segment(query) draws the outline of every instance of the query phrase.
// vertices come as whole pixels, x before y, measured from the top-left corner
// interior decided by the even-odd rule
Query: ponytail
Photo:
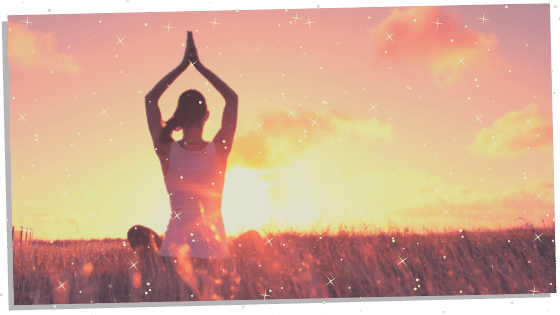
[[[172,132],[180,125],[178,122],[177,118],[173,115],[166,123],[162,131],[162,135],[160,137],[160,142],[165,144],[166,143],[171,142],[174,140],[171,136]]]

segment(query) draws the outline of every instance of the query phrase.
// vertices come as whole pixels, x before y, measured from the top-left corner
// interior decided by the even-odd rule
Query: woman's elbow
[[[228,100],[231,101],[236,102],[237,104],[238,100],[238,95],[234,92],[232,91],[230,95],[228,96]]]
[[[154,100],[155,100],[152,96],[152,95],[148,93],[149,94],[146,94],[144,98],[145,100],[145,104],[150,104],[155,103]]]

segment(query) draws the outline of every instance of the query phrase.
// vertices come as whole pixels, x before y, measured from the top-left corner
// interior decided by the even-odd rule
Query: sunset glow
[[[228,236],[250,229],[305,230],[372,225],[376,228],[440,229],[519,226],[527,221],[551,223],[554,218],[550,29],[549,4],[503,5],[432,7],[284,10],[8,16],[9,105],[12,225],[33,228],[38,239],[125,237],[128,228],[139,223],[163,234],[171,212],[160,165],[151,143],[144,106],[144,95],[181,61],[187,30],[192,31],[201,61],[239,95],[239,119],[224,184],[222,212]],[[194,68],[189,68],[165,92],[159,102],[164,121],[173,115],[179,94],[190,87],[203,92],[211,115],[204,128],[203,139],[210,142],[219,130],[225,101]]]

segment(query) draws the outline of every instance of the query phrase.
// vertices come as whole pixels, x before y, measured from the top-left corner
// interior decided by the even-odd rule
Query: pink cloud
[[[538,113],[538,107],[534,102],[526,106],[523,110],[513,110],[509,112],[495,121],[490,128],[484,128],[476,134],[475,138],[472,144],[467,145],[463,148],[474,156],[489,156],[491,157],[524,155],[532,153],[536,150],[543,150],[548,152],[552,152],[552,114]]]
[[[54,32],[50,32],[45,34],[29,30],[25,26],[15,23],[9,23],[8,40],[8,62],[11,67],[16,66],[37,71],[53,71],[71,73],[80,73],[81,69],[75,56],[71,54],[55,51],[58,45],[58,41]]]
[[[417,7],[415,8],[395,8],[387,18],[380,23],[377,27],[370,30],[371,39],[374,45],[374,59],[376,64],[399,60],[404,60],[430,75],[444,85],[452,83],[459,79],[464,71],[476,67],[478,72],[494,70],[502,64],[499,53],[497,52],[498,40],[494,34],[478,33],[466,26],[459,14],[440,7]],[[438,25],[433,22],[442,23]]]
[[[291,164],[296,158],[301,158],[306,151],[313,147],[317,147],[327,136],[350,131],[355,132],[364,137],[389,139],[393,137],[392,124],[382,124],[376,119],[363,120],[352,118],[348,114],[333,110],[327,113],[317,113],[304,108],[299,108],[291,115],[285,108],[279,108],[274,112],[259,115],[259,121],[262,125],[250,131],[245,135],[235,138],[228,165],[242,164],[246,167],[259,169],[282,165]]]

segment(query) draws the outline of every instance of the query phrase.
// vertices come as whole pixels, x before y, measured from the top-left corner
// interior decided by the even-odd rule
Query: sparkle
[[[543,233],[542,233],[539,235],[536,234],[536,232],[533,233],[537,236],[536,237],[533,241],[537,240],[538,239],[542,244],[542,240],[540,238],[541,235],[542,237]]]
[[[68,50],[71,48],[69,44],[67,47]]]
[[[311,22],[308,16],[308,22],[307,22],[303,24],[308,24],[309,26],[309,28],[311,28],[311,24],[316,22]]]
[[[133,266],[136,270],[138,270],[136,266],[135,265],[140,261],[138,261],[135,263],[133,263],[129,258],[129,260],[131,263],[132,264],[129,268],[130,270]]]
[[[536,287],[534,286],[533,290],[528,290],[528,291],[533,293],[534,296],[534,293],[539,293],[539,291],[536,291]]]
[[[273,238],[272,238],[269,240],[265,235],[266,240],[267,238],[267,243],[266,241],[265,246],[266,244],[270,244],[272,247],[271,240],[273,240]]]
[[[295,115],[294,117],[293,112],[297,111],[295,109],[294,111],[290,111],[290,112],[288,115],[289,117],[290,115],[295,118]]]
[[[27,114],[21,115],[21,113],[17,113],[20,115],[20,119],[19,117],[18,121],[23,119],[24,122],[26,122],[24,118],[26,115]]]
[[[526,118],[526,123],[523,125],[529,124],[531,127],[532,125],[530,122],[535,118],[531,118],[529,121],[526,117],[525,120]]]
[[[477,18],[482,20],[482,25],[485,23],[483,22],[490,19],[485,19],[485,13],[484,13],[482,18]]]
[[[62,283],[58,280],[56,281],[58,281],[60,285],[57,289],[61,288],[61,287],[66,291],[65,287],[63,286],[69,281],[67,281],[63,283]]]
[[[329,281],[326,285],[331,284],[333,285],[334,288],[334,283],[333,282],[336,278],[336,277],[332,279],[331,280],[328,276],[326,277],[330,280]]]
[[[436,24],[436,29],[437,29],[439,25],[443,24],[444,23],[439,23],[439,16],[436,22],[431,22],[434,24]]]
[[[173,220],[175,218],[179,218],[177,219],[181,220],[179,216],[179,215],[183,213],[181,211],[178,215],[175,211],[173,211],[175,215],[176,216],[171,219]]]
[[[544,193],[539,194],[537,193],[536,192],[537,196],[535,199],[537,199],[537,198],[542,200],[540,201],[543,201],[541,197]]]
[[[386,32],[386,33],[388,37],[384,40],[391,39],[389,40],[393,41],[391,37],[393,37],[391,36],[395,34],[394,33],[390,35]]]
[[[371,111],[372,109],[376,111],[376,112],[378,111],[374,108],[379,104],[376,104],[375,106],[370,103],[371,108],[367,111]]]
[[[456,64],[463,63],[461,64],[465,65],[463,62],[464,59],[465,61],[466,57],[461,59],[458,55],[457,57],[459,58],[459,62]]]
[[[169,21],[167,26],[161,26],[167,28],[167,32],[169,32],[169,29],[173,28],[175,28],[170,26],[170,22]]]
[[[116,44],[117,46],[120,42],[124,47],[124,43],[122,41],[127,37],[123,37],[121,40],[118,36],[116,36],[118,39],[119,40]]]
[[[213,22],[209,22],[209,23],[213,24],[213,29],[215,29],[215,25],[217,24],[221,24],[222,23],[217,23],[216,21],[216,17]]]
[[[265,294],[259,294],[264,297],[263,299],[265,300],[267,296],[271,296],[266,294],[266,289],[264,293]]]
[[[68,197],[67,193],[70,191],[64,191],[64,189],[62,189],[64,193],[63,194],[61,197],[63,197],[65,195]]]
[[[400,262],[397,264],[400,265],[402,263],[406,266],[405,260],[409,257],[404,258],[404,259],[400,257],[400,256],[399,254]]]
[[[101,114],[100,112],[100,115],[105,114],[107,116],[108,116],[106,112],[109,108],[105,109],[104,110],[101,106],[102,112]]]
[[[257,122],[258,125],[255,129],[259,128],[264,131],[261,126],[265,123],[264,122],[261,124],[260,124]]]
[[[318,118],[314,119],[316,120],[309,119],[313,121],[313,123],[311,127],[315,124],[317,124],[319,127],[319,124],[317,123],[316,122]]]
[[[472,122],[474,122],[478,121],[482,123],[480,119],[483,115],[479,116],[475,114],[475,116],[478,118],[474,121]]]
[[[295,17],[291,17],[295,19],[294,25],[295,24],[297,24],[297,20],[299,19],[303,19],[302,18],[298,18],[297,16],[297,12]]]
[[[26,21],[21,21],[26,24],[26,29],[28,25],[29,24],[33,22],[29,22],[28,17],[27,17]]]

